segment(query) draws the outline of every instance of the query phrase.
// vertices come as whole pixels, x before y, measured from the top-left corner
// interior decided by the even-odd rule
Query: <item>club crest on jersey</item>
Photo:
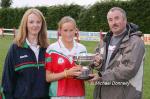
[[[60,64],[64,63],[64,59],[63,58],[59,58],[58,60],[58,64]]]

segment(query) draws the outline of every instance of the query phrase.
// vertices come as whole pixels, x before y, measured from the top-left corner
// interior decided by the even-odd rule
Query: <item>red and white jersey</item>
[[[86,53],[87,51],[85,47],[81,44],[74,41],[74,44],[72,50],[69,51],[64,45],[61,40],[60,38],[58,41],[52,44],[47,48],[46,55],[46,70],[51,71],[53,73],[58,73],[62,72],[66,69],[68,69],[74,66],[75,66],[73,59],[73,56],[78,54],[81,53]],[[84,82],[81,80],[80,80],[73,78],[65,78],[57,81],[51,82],[50,86],[49,95],[52,96],[84,96],[85,94],[84,86]]]

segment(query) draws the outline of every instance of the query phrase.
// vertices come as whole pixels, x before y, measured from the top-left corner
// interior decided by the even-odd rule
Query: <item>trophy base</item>
[[[85,77],[81,77],[80,76],[76,77],[77,79],[84,80],[89,80],[93,78],[94,77],[89,76]]]

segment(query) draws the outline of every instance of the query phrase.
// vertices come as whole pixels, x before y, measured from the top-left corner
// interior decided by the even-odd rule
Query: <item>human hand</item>
[[[97,52],[94,58],[94,64],[95,66],[99,66],[102,60],[102,56],[98,53]]]
[[[99,75],[95,73],[96,74],[89,74],[90,78],[91,77],[93,78],[89,80],[90,83],[94,83],[102,78],[100,77],[99,76]]]
[[[67,70],[66,69],[67,75],[68,76],[77,76],[81,75],[82,71],[81,73],[81,66],[73,66],[73,67]]]

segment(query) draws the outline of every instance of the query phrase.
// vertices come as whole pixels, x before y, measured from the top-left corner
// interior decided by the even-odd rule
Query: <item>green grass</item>
[[[146,53],[144,67],[144,91],[143,95],[144,93],[144,98],[142,99],[150,99],[150,81],[149,76],[150,78],[150,66],[149,68],[150,64],[150,60],[149,62],[150,56],[150,46],[146,46]],[[0,36],[0,78],[1,80],[1,75],[3,67],[5,56],[6,58],[6,54],[9,48],[11,43],[12,43],[13,39],[13,37],[9,36],[2,38]],[[86,99],[93,99],[93,92],[94,86],[89,84],[90,83],[86,82]],[[91,42],[81,41],[81,43],[85,45],[87,48],[88,52],[92,52],[90,53],[94,52],[95,47],[97,46],[98,42]],[[51,39],[50,42],[51,43],[55,42],[57,40]]]

